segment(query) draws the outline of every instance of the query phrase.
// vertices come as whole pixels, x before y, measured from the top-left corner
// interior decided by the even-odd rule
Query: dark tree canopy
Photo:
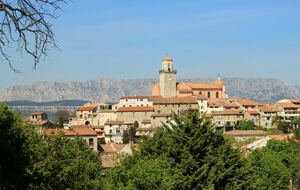
[[[48,49],[52,47],[56,47],[55,38],[52,28],[51,22],[56,16],[56,12],[60,9],[61,5],[66,0],[0,0],[0,20],[0,56],[2,60],[7,62],[14,71],[18,71],[12,66],[11,58],[7,52],[10,48],[14,47],[21,52],[24,51],[33,57],[34,63],[34,68],[39,61],[40,61],[42,57],[47,55]]]
[[[101,162],[97,153],[90,149],[84,140],[79,138],[72,139],[68,139],[60,135],[52,137],[43,136],[32,126],[22,121],[19,116],[8,110],[7,106],[0,104],[0,150],[1,154],[0,159],[0,190],[35,189],[45,189],[49,190],[54,189],[99,189],[101,180]]]
[[[199,119],[197,115],[193,113],[189,113],[186,117],[179,118],[175,117],[176,124],[159,131],[154,134],[153,138],[142,142],[140,152],[124,161],[121,165],[114,168],[109,171],[107,180],[111,183],[113,187],[117,187],[120,189],[207,189],[245,189],[250,186],[253,179],[251,178],[254,171],[251,170],[246,161],[237,150],[232,149],[222,135],[213,130],[213,126],[210,120],[205,118]]]

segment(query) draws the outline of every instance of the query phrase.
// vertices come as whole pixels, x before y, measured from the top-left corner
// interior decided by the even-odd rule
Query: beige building
[[[107,121],[104,126],[105,142],[108,143],[113,142],[118,143],[122,143],[123,141],[123,134],[126,129],[130,126],[132,126],[135,124],[132,122],[128,122],[117,120],[115,121]]]
[[[151,116],[154,112],[154,108],[155,107],[151,106],[135,107],[131,106],[133,107],[119,107],[116,113],[117,115],[117,119],[122,121],[129,122],[133,122],[137,121],[140,126],[144,120],[150,120],[151,118]]]
[[[243,120],[244,120],[244,112],[241,110],[224,110],[222,111],[212,111],[211,114],[212,120],[216,128],[220,129],[224,129],[224,131],[227,131],[235,129],[238,121]]]
[[[152,106],[152,99],[155,97],[151,96],[124,96],[122,97],[121,97],[118,104],[113,105],[113,110],[118,110],[118,108],[123,107],[143,107]]]
[[[279,115],[280,111],[280,109],[276,106],[272,104],[266,104],[266,105],[259,107],[259,108],[261,115],[260,122],[260,126],[265,127],[263,128],[268,128],[272,127],[273,118]]]

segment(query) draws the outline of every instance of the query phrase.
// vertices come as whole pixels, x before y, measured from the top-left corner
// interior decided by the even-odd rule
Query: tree
[[[0,189],[57,189],[96,189],[100,187],[100,181],[101,163],[97,154],[89,148],[85,141],[81,139],[67,139],[60,135],[52,137],[43,136],[27,123],[21,121],[21,117],[9,111],[7,105],[0,105],[0,149],[1,153],[0,162]]]
[[[270,140],[267,144],[267,146],[262,149],[256,150],[249,155],[248,160],[256,172],[256,181],[254,184],[262,189],[288,189],[288,186],[291,179],[298,179],[300,169],[299,166],[300,162],[299,161],[299,147],[291,142],[286,142],[276,141]]]
[[[153,137],[142,142],[140,151],[134,158],[130,157],[108,173],[108,180],[111,181],[113,186],[119,186],[130,189],[153,189],[153,186],[139,186],[141,178],[152,179],[149,164],[149,160],[154,161],[158,165],[163,163],[162,171],[158,170],[153,171],[158,174],[156,180],[151,180],[156,185],[154,189],[244,189],[250,187],[252,179],[251,175],[253,172],[244,158],[242,158],[238,150],[232,149],[230,144],[224,139],[223,135],[213,129],[213,125],[210,119],[204,118],[199,119],[197,114],[189,111],[186,116],[179,117],[175,115],[175,124],[166,125],[160,130],[155,133]],[[164,176],[164,171],[167,171],[171,174],[168,176]],[[133,175],[137,171],[144,175]],[[120,178],[116,177],[122,171]],[[167,163],[162,162],[167,159]]]
[[[58,112],[57,110],[55,114],[56,116],[56,123],[59,128],[63,128],[64,121],[68,118],[69,114],[70,113],[66,110],[58,110]]]
[[[14,71],[17,71],[11,63],[11,59],[7,52],[10,47],[16,47],[17,50],[25,51],[28,54],[33,57],[34,63],[34,67],[36,67],[36,64],[40,61],[42,57],[47,55],[48,49],[52,47],[56,47],[55,36],[52,30],[51,20],[55,18],[57,10],[60,9],[61,4],[65,2],[65,0],[17,0],[13,1],[7,0],[0,0],[1,23],[0,34],[0,54],[2,59],[5,60]]]
[[[26,171],[26,166],[29,161],[29,156],[26,149],[26,137],[22,130],[22,124],[20,118],[16,115],[9,111],[7,105],[0,104],[0,150],[1,154],[0,159],[0,189],[20,189],[26,185],[26,179],[25,175]]]
[[[254,121],[250,120],[241,120],[239,121],[238,121],[237,125],[237,129],[240,130],[254,130],[256,127]]]
[[[291,122],[286,121],[281,118],[282,117],[277,116],[275,117],[274,118],[272,122],[272,124],[277,126],[277,129],[281,131],[282,133],[286,134],[290,132],[293,127]]]
[[[135,142],[136,130],[137,129],[139,125],[137,121],[135,121],[133,125],[129,126],[126,130],[124,130],[122,139],[123,143],[129,143],[129,141],[134,142]]]
[[[100,188],[100,178],[101,170],[100,161],[96,152],[90,149],[89,148],[85,141],[79,138],[73,139],[68,139],[60,135],[52,137],[43,137],[39,143],[35,144],[31,144],[30,148],[34,151],[31,157],[30,164],[27,169],[30,179],[29,188],[32,189],[79,189],[95,189]]]

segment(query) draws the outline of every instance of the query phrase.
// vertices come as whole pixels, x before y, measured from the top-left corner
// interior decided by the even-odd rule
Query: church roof
[[[184,83],[189,86],[193,89],[221,89],[224,87],[220,85],[215,83]]]

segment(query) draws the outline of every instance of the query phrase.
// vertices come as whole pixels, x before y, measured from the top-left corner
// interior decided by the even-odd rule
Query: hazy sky
[[[143,0],[87,0],[71,0],[59,14],[59,18],[54,21],[54,29],[60,50],[52,50],[47,58],[33,70],[33,63],[31,59],[18,53],[11,53],[15,67],[22,71],[22,74],[13,73],[5,63],[0,63],[0,91],[13,84],[28,84],[39,81],[47,81],[90,80],[100,78],[132,78],[157,77],[161,58],[167,54],[173,57],[179,78],[196,77],[215,77],[219,74],[224,77],[259,77],[278,78],[290,84],[300,84],[300,0],[294,0],[153,0],[149,1]]]

